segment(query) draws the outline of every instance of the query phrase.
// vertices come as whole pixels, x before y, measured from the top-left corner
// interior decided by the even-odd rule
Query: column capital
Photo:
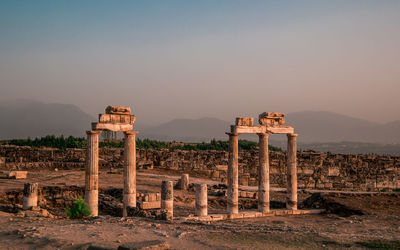
[[[131,135],[135,135],[139,133],[138,131],[126,131],[122,133],[125,133],[123,134],[128,136]]]
[[[257,133],[258,136],[267,136],[267,137],[271,135],[273,133],[267,132],[263,133]]]
[[[86,131],[86,134],[89,135],[100,134],[101,131],[99,130],[89,130],[91,131]]]
[[[299,135],[294,133],[292,134],[287,134],[288,137],[297,137]]]

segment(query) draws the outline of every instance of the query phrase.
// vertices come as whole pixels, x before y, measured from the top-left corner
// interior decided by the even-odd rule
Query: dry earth
[[[100,216],[81,220],[65,219],[64,207],[82,192],[84,181],[84,171],[43,171],[39,172],[30,172],[27,180],[0,179],[0,249],[86,249],[91,245],[115,248],[126,243],[153,240],[166,241],[172,249],[305,249],[318,248],[338,249],[349,248],[354,249],[374,248],[400,249],[400,193],[355,193],[343,192],[316,194],[306,191],[299,192],[299,199],[304,207],[327,208],[327,214],[314,215],[282,216],[214,222],[184,222],[177,220],[171,222],[139,217],[122,218],[114,215],[111,208],[100,210]],[[19,203],[23,185],[27,181],[38,182],[41,187],[46,187],[47,192],[53,196],[44,202],[42,213],[31,211],[24,213],[15,208],[14,203]],[[178,176],[165,176],[166,172],[158,172],[154,170],[142,170],[137,175],[137,191],[142,192],[159,192],[161,181],[165,179],[177,180]],[[111,173],[100,171],[99,184],[102,197],[108,197],[123,187],[122,173],[117,172]],[[175,190],[174,215],[178,217],[194,214],[194,192]],[[223,212],[226,201],[224,197],[209,196],[209,213]],[[285,193],[277,189],[271,193],[272,206],[277,208],[283,205]],[[241,199],[241,207],[254,208],[257,201],[249,199]],[[211,185],[217,182],[196,178],[191,178],[191,182],[206,182]],[[46,214],[47,210],[54,217]],[[53,194],[59,190],[60,194]]]

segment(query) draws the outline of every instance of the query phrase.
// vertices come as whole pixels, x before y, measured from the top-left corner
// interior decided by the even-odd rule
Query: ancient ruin
[[[87,132],[87,146],[86,167],[85,190],[85,200],[89,205],[93,216],[98,216],[98,176],[99,140],[98,136],[101,131],[105,131],[124,132],[124,141],[125,145],[124,150],[124,169],[123,208],[123,216],[127,216],[127,207],[136,207],[136,148],[135,137],[137,133],[132,131],[135,120],[135,116],[131,114],[131,110],[130,107],[117,106],[108,106],[105,110],[105,114],[99,114],[99,122],[92,123],[92,130]]]
[[[252,133],[259,135],[259,162],[258,175],[259,179],[258,184],[258,208],[259,212],[266,213],[270,212],[270,199],[269,194],[270,190],[269,169],[268,139],[270,134],[287,134],[288,139],[287,158],[287,194],[286,203],[287,209],[293,210],[297,210],[297,193],[296,144],[296,138],[297,134],[294,134],[294,128],[289,126],[285,126],[284,114],[280,113],[265,112],[259,115],[259,125],[255,127],[253,118],[236,118],[236,124],[231,127],[231,131],[228,133],[229,137],[229,152],[228,175],[227,211],[230,214],[238,214],[238,189],[239,183],[238,168],[239,164],[238,159],[238,135]]]

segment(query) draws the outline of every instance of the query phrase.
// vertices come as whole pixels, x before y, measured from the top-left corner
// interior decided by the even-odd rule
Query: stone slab
[[[27,177],[28,171],[11,171],[7,173],[7,178],[14,179],[26,179]]]
[[[233,125],[232,127],[231,125],[231,133],[236,134],[241,134],[252,133],[250,134],[264,133],[268,132],[274,134],[293,134],[294,132],[294,128],[289,126],[285,127],[276,127],[256,126],[237,126]]]
[[[256,218],[276,216],[296,215],[311,214],[319,214],[325,212],[325,210],[323,209],[300,210],[295,210],[280,209],[276,210],[271,210],[270,212],[266,213],[259,212],[255,211],[241,212],[237,214],[212,214],[207,216],[199,217],[188,217],[184,218],[185,220],[204,221],[209,221],[230,220],[239,219]]]
[[[157,209],[161,208],[161,201],[159,200],[157,201],[138,201],[139,208],[144,210],[151,209]]]
[[[92,130],[104,130],[117,132],[119,131],[123,132],[132,131],[133,127],[133,125],[131,124],[122,124],[104,123],[92,123]]]

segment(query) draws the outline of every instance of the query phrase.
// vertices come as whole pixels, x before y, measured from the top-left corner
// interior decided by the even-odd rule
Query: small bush
[[[395,188],[394,187],[393,192],[400,192],[400,188]]]
[[[91,215],[91,211],[88,205],[82,198],[81,196],[74,201],[74,203],[72,207],[67,207],[65,211],[66,211],[67,218],[74,219],[78,219]]]

